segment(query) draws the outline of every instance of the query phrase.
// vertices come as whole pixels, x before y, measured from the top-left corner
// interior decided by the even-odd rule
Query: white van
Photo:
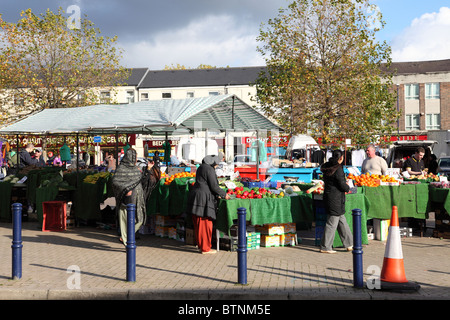
[[[315,147],[318,148],[319,146],[315,140],[311,136],[300,134],[302,135],[295,135],[290,138],[286,151],[286,159],[291,160],[302,158],[308,159],[308,151]]]
[[[433,153],[433,148],[438,142],[434,140],[403,140],[399,141],[394,141],[392,145],[390,146],[388,156],[386,160],[389,168],[398,168],[403,166],[404,159],[412,156],[415,152],[418,147],[423,147],[425,150],[424,161],[426,166],[428,165],[427,160],[428,162],[429,155]]]

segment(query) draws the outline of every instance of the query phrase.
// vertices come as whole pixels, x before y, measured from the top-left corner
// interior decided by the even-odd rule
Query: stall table
[[[296,168],[286,168],[280,167],[278,168],[271,168],[267,170],[267,175],[271,175],[271,181],[286,181],[284,177],[286,176],[293,177],[297,177],[299,182],[302,181],[305,183],[310,183],[313,179],[314,173],[318,168],[306,168],[302,167]]]
[[[426,219],[426,216],[429,209],[429,188],[428,184],[402,184],[398,186],[361,187],[363,188],[363,192],[371,205],[367,214],[368,218],[391,219],[392,207],[397,205],[399,218],[406,217],[421,219]]]

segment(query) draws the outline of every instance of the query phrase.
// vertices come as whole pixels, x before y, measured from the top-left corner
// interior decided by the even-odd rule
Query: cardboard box
[[[160,215],[156,215],[155,220],[155,224],[158,226],[169,227],[176,226],[177,222],[177,220],[178,219],[167,216]]]
[[[161,237],[168,237],[168,227],[165,227],[157,225],[155,228],[155,235]]]
[[[171,239],[177,239],[177,229],[173,227],[169,227],[168,230],[168,237]]]
[[[281,224],[275,223],[271,223],[273,224],[266,224],[262,226],[256,226],[256,231],[261,233],[263,235],[277,235],[284,234],[284,226]]]
[[[263,235],[265,234],[261,235],[261,243],[260,245],[264,247],[276,247],[280,246],[280,236],[278,235]]]
[[[295,246],[297,243],[296,234],[292,233],[285,233],[287,234],[280,235],[280,245],[283,246]]]
[[[387,241],[388,233],[390,224],[390,220],[385,220],[373,218],[373,222],[375,239],[378,240],[383,241]]]
[[[194,230],[189,228],[186,228],[185,231],[185,243],[188,245],[195,245],[196,243],[194,235]]]

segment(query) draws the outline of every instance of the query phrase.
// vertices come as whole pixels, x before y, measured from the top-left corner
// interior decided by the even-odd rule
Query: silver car
[[[447,175],[450,173],[450,156],[443,156],[445,157],[441,157],[438,161],[438,173],[444,174]]]

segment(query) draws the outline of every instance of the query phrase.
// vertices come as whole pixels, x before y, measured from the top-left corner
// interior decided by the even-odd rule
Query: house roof
[[[450,59],[443,60],[424,61],[406,62],[395,62],[391,63],[391,70],[396,71],[396,74],[400,75],[413,74],[435,73],[442,72],[450,72]]]
[[[179,87],[215,86],[249,85],[255,82],[260,72],[265,70],[267,67],[262,66],[260,67],[224,68],[204,69],[170,70],[149,70],[149,71],[141,83],[140,88],[156,88]]]
[[[149,68],[130,68],[132,69],[127,69],[131,71],[131,72],[130,76],[125,80],[124,79],[124,83],[128,86],[137,86],[140,84],[144,77],[148,69]]]

